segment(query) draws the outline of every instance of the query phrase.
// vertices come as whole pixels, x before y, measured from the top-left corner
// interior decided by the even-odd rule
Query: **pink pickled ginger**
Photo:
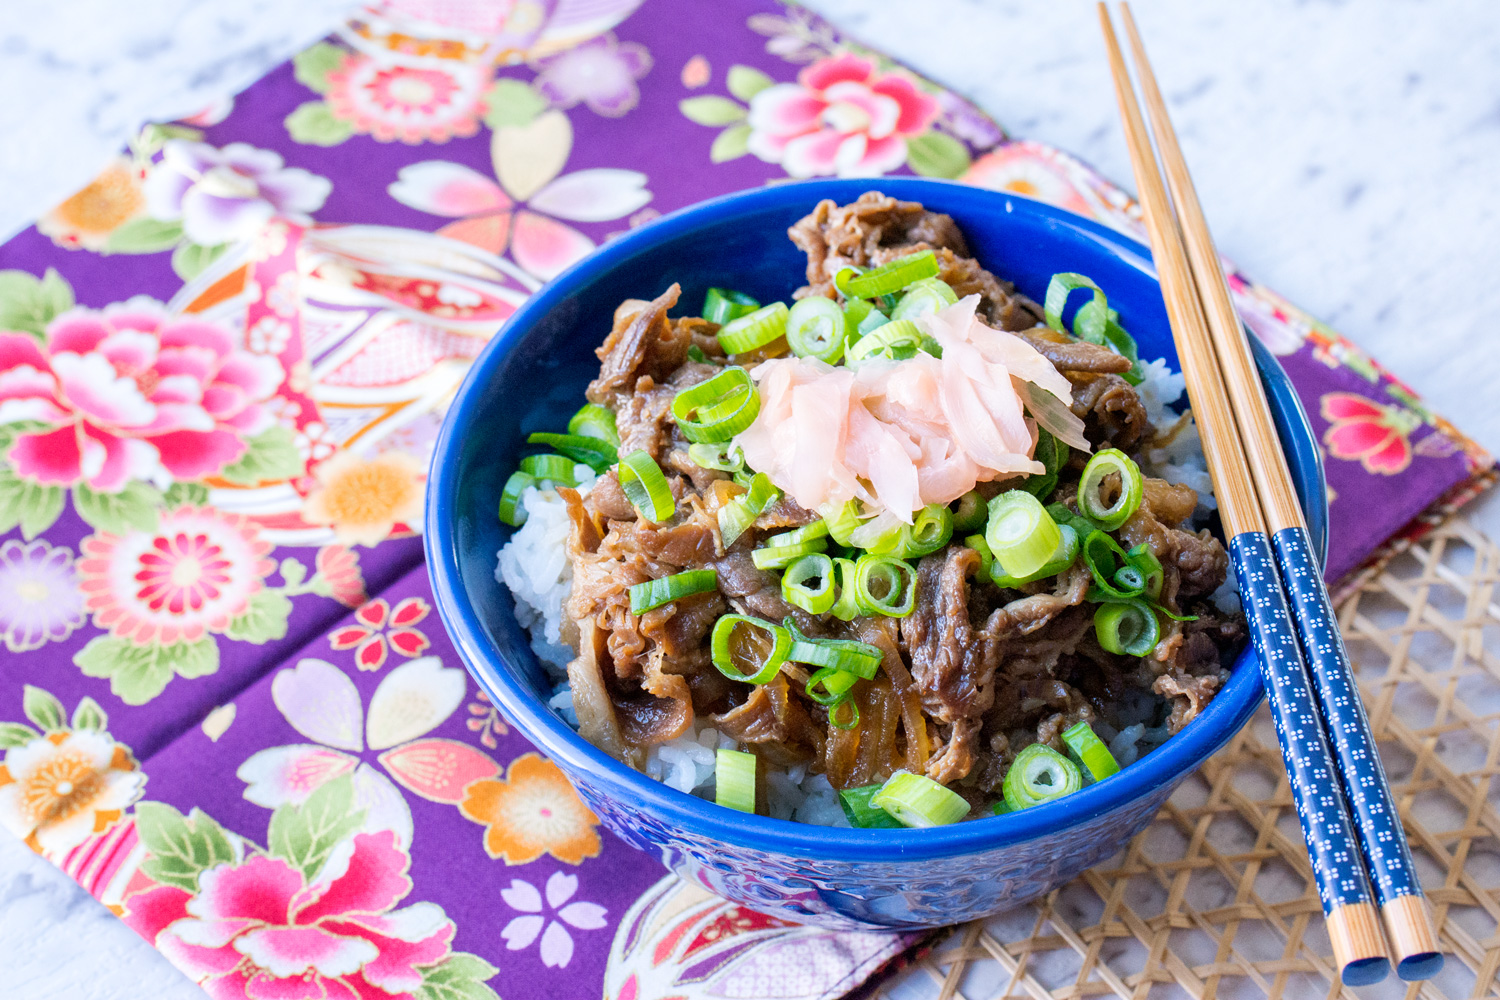
[[[1037,351],[1014,334],[993,330],[975,318],[978,296],[973,296],[917,322],[943,347],[942,359],[923,353],[902,361],[874,359],[849,367],[834,367],[814,359],[787,357],[766,361],[752,371],[762,399],[757,420],[736,438],[748,463],[809,510],[854,499],[862,501],[867,515],[888,512],[907,524],[924,505],[952,502],[980,482],[1046,471],[1033,457],[1037,423],[1074,447],[1088,450],[1080,420],[1070,412],[1071,384]]]

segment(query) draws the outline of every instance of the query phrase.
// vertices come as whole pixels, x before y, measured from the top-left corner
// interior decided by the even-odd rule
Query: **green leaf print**
[[[220,663],[217,642],[210,636],[194,642],[180,642],[167,646],[152,644],[142,646],[113,636],[97,636],[74,656],[74,662],[86,676],[109,679],[112,693],[129,705],[142,705],[159,696],[173,677],[196,678],[216,672]]]
[[[698,124],[708,126],[722,126],[741,121],[746,117],[747,111],[743,106],[725,97],[711,95],[684,99],[679,102],[679,108],[685,117]]]
[[[0,461],[0,535],[19,525],[25,538],[29,540],[49,528],[61,514],[65,498],[64,490],[56,486],[46,486],[24,480],[17,476],[5,461]],[[9,441],[7,439],[0,451],[8,450]]]
[[[223,469],[220,474],[225,479],[236,484],[253,485],[262,482],[283,480],[301,474],[305,469],[305,464],[295,445],[292,431],[280,425],[275,425],[247,441],[247,450],[233,463]]]
[[[499,1000],[498,995],[483,982],[498,974],[498,969],[478,956],[463,952],[455,952],[439,964],[422,969],[423,981],[415,994],[417,1000]]]
[[[100,705],[90,697],[86,696],[79,701],[72,715],[71,726],[74,730],[87,730],[101,732],[107,728],[107,715]]]
[[[181,221],[163,221],[147,217],[141,217],[125,223],[113,231],[109,236],[104,249],[105,253],[146,254],[162,252],[178,245],[184,239]]]
[[[727,88],[733,96],[748,103],[757,93],[775,84],[773,79],[764,73],[752,67],[737,64],[730,67],[727,77]]]
[[[340,66],[349,54],[346,49],[324,42],[319,42],[293,56],[294,75],[298,82],[318,93],[325,93],[329,88],[327,74]]]
[[[223,829],[215,820],[195,807],[186,818],[170,805],[154,802],[139,802],[134,809],[137,833],[151,855],[141,865],[142,871],[157,882],[181,888],[193,893],[198,892],[198,874],[217,865],[235,860],[235,851]]]
[[[120,493],[97,493],[80,483],[73,489],[73,506],[81,518],[97,530],[123,536],[133,528],[143,532],[153,531],[158,524],[158,507],[162,499],[161,493],[148,483],[130,482]]]
[[[40,734],[24,724],[11,722],[2,722],[0,726],[0,749],[21,746],[40,738]]]
[[[302,805],[282,805],[274,811],[269,825],[267,847],[269,854],[281,858],[302,872],[308,883],[312,882],[335,846],[356,831],[365,818],[364,810],[354,810],[353,775],[344,775],[324,784],[311,794]]]
[[[484,119],[491,129],[497,130],[503,127],[528,125],[548,107],[548,101],[527,84],[519,80],[508,78],[502,78],[494,82],[484,96],[485,109]]]
[[[230,244],[226,243],[212,246],[206,246],[190,243],[183,243],[173,252],[171,262],[173,269],[184,282],[193,280],[206,269],[219,257],[228,250]]]
[[[26,683],[23,689],[23,710],[28,719],[45,732],[54,732],[68,729],[65,711],[60,701],[47,691]]]
[[[748,150],[748,140],[751,133],[750,125],[740,124],[725,129],[715,139],[710,149],[710,161],[716,163],[724,162],[744,156]]]
[[[174,509],[180,506],[189,505],[200,508],[209,502],[209,492],[207,487],[200,483],[186,482],[173,482],[163,495],[163,501],[169,509]]]
[[[15,270],[0,271],[0,329],[27,332],[39,338],[43,336],[47,325],[52,319],[73,307],[75,303],[72,288],[62,276],[52,268],[48,268],[41,279],[25,271]]]
[[[260,644],[285,637],[288,629],[288,621],[292,608],[291,601],[279,591],[263,589],[251,595],[247,611],[230,621],[225,633],[229,639]]]
[[[944,178],[956,178],[969,168],[971,160],[967,147],[954,137],[933,131],[907,139],[909,165],[914,172],[924,176]]]
[[[351,124],[334,116],[331,107],[325,102],[320,100],[306,102],[295,109],[284,118],[284,124],[291,138],[298,143],[328,147],[339,145],[355,134]]]

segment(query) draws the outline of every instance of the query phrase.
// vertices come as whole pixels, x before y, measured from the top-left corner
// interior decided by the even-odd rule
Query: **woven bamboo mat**
[[[884,984],[876,996],[893,1000],[998,1000],[1012,997],[1045,1000],[1110,995],[1137,1000],[1172,998],[1355,997],[1354,991],[1337,985],[1315,890],[1269,714],[1264,707],[1232,743],[1186,780],[1155,820],[1122,854],[1028,908],[959,928],[922,960]],[[1388,981],[1359,991],[1359,998],[1500,997],[1500,745],[1500,548],[1461,518],[1454,518],[1397,557],[1343,600],[1339,615],[1421,876],[1432,901],[1448,960],[1440,977],[1422,985]]]

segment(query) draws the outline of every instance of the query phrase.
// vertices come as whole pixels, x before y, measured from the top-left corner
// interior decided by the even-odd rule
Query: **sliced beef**
[[[680,297],[680,286],[674,283],[665,293],[650,302],[629,299],[616,310],[612,331],[596,352],[602,363],[599,377],[592,382],[586,391],[587,399],[598,404],[607,403],[614,392],[634,385],[644,375],[662,382],[684,363],[692,337],[692,329],[669,322],[666,313]]]
[[[1072,412],[1085,422],[1085,438],[1097,448],[1116,448],[1131,454],[1142,441],[1150,426],[1144,406],[1134,388],[1119,375],[1070,371],[1065,373],[1073,387]]]
[[[1162,564],[1164,571],[1162,601],[1170,607],[1181,608],[1183,600],[1211,593],[1222,584],[1227,574],[1228,556],[1222,544],[1206,528],[1195,532],[1181,528],[1169,527],[1157,519],[1152,508],[1143,503],[1118,531],[1121,546],[1127,549],[1144,543]]]
[[[979,566],[979,553],[962,545],[951,547],[923,558],[918,566],[916,607],[900,624],[901,639],[910,660],[912,676],[922,696],[925,710],[937,721],[947,723],[976,718],[988,708],[994,695],[991,684],[996,666],[994,635],[986,630],[975,630],[970,622],[968,577]]]
[[[1080,340],[1046,326],[1035,326],[1018,331],[1018,335],[1045,357],[1061,372],[1106,373],[1122,374],[1130,370],[1132,364],[1127,358],[1102,346]]]
[[[1174,735],[1195,718],[1223,684],[1223,679],[1218,675],[1193,676],[1175,670],[1156,678],[1152,690],[1156,693],[1170,699],[1172,707],[1167,723],[1169,733]]]

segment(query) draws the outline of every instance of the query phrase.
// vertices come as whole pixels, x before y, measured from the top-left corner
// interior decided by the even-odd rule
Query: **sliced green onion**
[[[921,316],[933,314],[958,301],[956,294],[948,284],[934,277],[920,280],[912,284],[901,298],[892,314],[892,319],[914,319]]]
[[[755,754],[728,749],[718,749],[716,756],[716,766],[715,770],[716,786],[715,800],[718,805],[748,813],[755,813],[757,759]]]
[[[784,302],[776,302],[734,319],[722,327],[718,334],[719,343],[728,354],[741,354],[769,344],[784,335],[789,310]]]
[[[846,320],[846,345],[858,339],[860,334],[859,327],[862,322],[866,320],[874,309],[873,303],[863,299],[849,299],[844,306],[844,312]]]
[[[688,449],[689,458],[701,468],[727,472],[731,473],[741,471],[744,467],[744,455],[739,446],[730,441],[691,444]]]
[[[859,616],[860,610],[854,585],[856,570],[854,561],[848,558],[834,557],[833,562],[838,588],[838,598],[830,610],[831,615],[843,621],[850,621]]]
[[[1163,617],[1179,622],[1190,622],[1199,620],[1199,616],[1193,615],[1182,615],[1175,613],[1156,602],[1148,599],[1146,603],[1158,616]]]
[[[836,593],[833,577],[834,567],[830,557],[821,553],[813,553],[799,558],[787,566],[781,582],[782,597],[786,602],[811,614],[821,614],[827,612],[834,604]]]
[[[859,509],[858,501],[850,500],[842,504],[825,504],[820,510],[829,534],[839,545],[850,546],[852,533],[861,524],[858,517]]]
[[[1150,654],[1159,640],[1159,624],[1154,610],[1144,601],[1130,600],[1100,604],[1095,613],[1096,636],[1101,647],[1112,653],[1143,657]]]
[[[971,808],[963,797],[924,775],[902,770],[892,775],[870,801],[872,805],[883,809],[904,826],[924,828],[951,824],[965,817]]]
[[[860,712],[857,702],[852,698],[846,698],[830,708],[828,712],[829,724],[843,730],[852,730],[858,726],[860,718]]]
[[[718,586],[716,569],[710,568],[686,571],[632,585],[628,590],[631,613],[638,615],[685,597],[714,590]]]
[[[1002,568],[1006,576],[1019,578],[1031,576],[1050,562],[1062,541],[1061,531],[1037,498],[1022,490],[1010,490],[990,500],[985,537],[995,560],[998,573]]]
[[[908,563],[898,558],[867,553],[855,562],[853,590],[858,607],[867,614],[877,614],[889,617],[906,617],[914,610],[917,581],[915,569]]]
[[[726,441],[752,424],[760,408],[760,397],[748,373],[742,367],[730,366],[706,381],[677,393],[672,404],[672,413],[683,433],[690,441],[708,443]]]
[[[1068,750],[1070,756],[1085,769],[1094,781],[1100,781],[1120,771],[1119,765],[1107,747],[1098,737],[1087,722],[1080,721],[1062,733],[1061,738]]]
[[[931,504],[916,512],[912,526],[904,526],[901,535],[901,547],[895,554],[903,558],[918,558],[936,551],[947,545],[954,531],[953,515],[946,505]]]
[[[1135,339],[1119,324],[1117,311],[1113,309],[1106,309],[1107,319],[1104,332],[1104,342],[1117,352],[1132,362],[1132,368],[1121,376],[1130,384],[1137,385],[1144,381],[1144,371],[1139,360],[1138,349]]]
[[[711,654],[714,665],[723,675],[731,679],[757,685],[769,682],[786,662],[793,641],[790,632],[780,625],[755,617],[732,614],[722,616],[716,621],[711,637]],[[750,633],[742,638],[736,638],[735,633],[742,627]]]
[[[1107,299],[1099,286],[1086,276],[1078,273],[1065,272],[1052,275],[1044,300],[1044,319],[1047,325],[1057,331],[1064,332],[1062,313],[1072,292],[1079,289],[1092,291],[1092,301],[1079,309],[1074,319],[1073,333],[1081,339],[1100,345],[1104,343],[1104,329],[1107,319]]]
[[[759,513],[750,508],[741,498],[729,502],[720,507],[717,513],[717,521],[723,546],[728,550],[738,539],[754,522]]]
[[[675,512],[676,502],[666,478],[657,462],[645,450],[638,450],[622,458],[618,466],[618,477],[623,492],[641,517],[655,523],[661,523],[672,517]]]
[[[824,667],[813,673],[806,686],[806,694],[809,699],[826,707],[835,706],[850,696],[850,691],[860,678],[855,674],[830,667]]]
[[[897,258],[868,271],[849,277],[841,287],[846,296],[869,299],[882,295],[893,294],[923,279],[936,277],[940,271],[940,267],[932,250],[925,250]]]
[[[1033,458],[1045,466],[1044,474],[1028,476],[1021,488],[1044,501],[1056,488],[1059,472],[1069,457],[1070,449],[1045,430],[1039,430],[1038,439]]]
[[[516,471],[508,478],[503,488],[498,507],[498,516],[501,521],[516,528],[525,523],[528,515],[521,503],[521,497],[526,489],[536,484],[535,477],[526,472]]]
[[[1082,546],[1082,555],[1091,572],[1096,586],[1108,600],[1127,600],[1135,598],[1145,591],[1145,576],[1137,571],[1133,576],[1127,574],[1125,580],[1120,577],[1121,570],[1128,567],[1128,556],[1115,540],[1100,530],[1094,530],[1085,539]]]
[[[717,362],[709,358],[696,343],[688,345],[687,356],[689,360],[699,363],[708,363],[713,364]]]
[[[1144,594],[1154,600],[1159,599],[1164,581],[1164,573],[1162,565],[1158,558],[1142,543],[1129,550],[1126,555],[1127,561],[1139,570],[1145,579]]]
[[[880,310],[870,306],[869,310],[856,325],[850,344],[846,344],[846,355],[849,346],[865,335],[889,323],[890,319],[888,315]],[[858,303],[865,300],[853,300]]]
[[[866,786],[842,789],[839,793],[840,803],[851,827],[869,829],[899,829],[903,826],[885,810],[871,805],[871,799],[881,791],[882,785],[873,784]]]
[[[830,364],[836,364],[842,356],[850,325],[844,311],[832,300],[819,296],[811,296],[797,302],[791,307],[787,318],[785,332],[789,348],[797,357],[812,357]]]
[[[590,403],[580,408],[569,421],[567,429],[570,434],[596,438],[608,442],[617,448],[620,444],[615,413],[607,408]]]
[[[1051,503],[1045,509],[1058,525],[1070,524],[1079,532],[1081,538],[1086,536],[1098,526],[1061,503]]]
[[[1003,780],[1004,800],[1011,810],[1019,811],[1075,792],[1082,788],[1082,774],[1078,766],[1066,757],[1042,743],[1035,743],[1026,747],[1018,754]]]
[[[992,811],[995,816],[1000,816],[1008,814],[1014,811],[1010,807],[1003,798],[993,804]]]
[[[1078,533],[1071,525],[1058,525],[1062,541],[1044,566],[1026,577],[1013,577],[1003,573],[998,563],[992,563],[990,568],[991,578],[998,586],[1009,588],[1017,588],[1025,584],[1056,576],[1072,565],[1078,555],[1081,545]]]
[[[923,346],[924,334],[911,320],[892,320],[864,335],[847,350],[848,360],[856,362],[875,357],[898,359],[912,358]]]
[[[794,621],[789,617],[782,623],[793,635],[793,648],[787,659],[792,661],[849,672],[863,679],[874,679],[883,660],[883,652],[879,647],[854,640],[814,639],[803,634],[797,629]]]
[[[973,532],[985,526],[988,514],[986,503],[977,491],[971,490],[956,501],[956,510],[950,505],[952,513],[952,525],[955,532]]]
[[[748,492],[743,499],[744,503],[757,514],[761,513],[771,504],[780,498],[781,494],[765,473],[754,473],[747,484]]]
[[[584,435],[537,432],[528,436],[528,443],[548,445],[574,462],[589,465],[597,474],[605,471],[619,459],[616,446],[600,438]]]
[[[861,522],[849,535],[850,540],[848,544],[853,547],[880,554],[892,554],[902,547],[904,532],[908,526],[887,518],[873,518]]]
[[[761,306],[755,298],[735,290],[716,287],[710,287],[706,293],[702,314],[702,318],[716,324],[723,325],[741,316],[748,314]]]
[[[571,459],[555,454],[528,455],[519,462],[520,470],[529,474],[539,481],[548,481],[565,486],[575,486],[574,470],[575,462]]]
[[[827,546],[826,539],[814,539],[807,541],[790,544],[777,544],[762,546],[751,551],[752,563],[759,569],[785,569],[802,557],[825,551]]]
[[[978,552],[981,560],[978,572],[982,579],[992,579],[994,561],[992,552],[983,536],[978,534],[968,535],[964,540],[964,545]]]
[[[772,536],[767,541],[767,545],[790,545],[819,540],[828,538],[830,534],[826,523],[818,519],[799,528]]]
[[[1143,479],[1138,465],[1118,449],[1106,449],[1092,456],[1084,469],[1078,485],[1078,501],[1081,512],[1105,530],[1113,530],[1120,527],[1139,508],[1143,494]],[[1100,492],[1110,474],[1119,475],[1119,493],[1113,503],[1106,506],[1101,499]]]

